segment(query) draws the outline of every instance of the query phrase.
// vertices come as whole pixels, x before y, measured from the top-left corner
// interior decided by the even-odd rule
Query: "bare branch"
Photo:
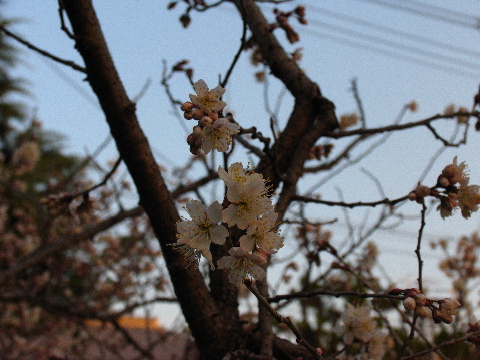
[[[404,300],[405,296],[396,295],[392,295],[387,293],[382,294],[368,293],[363,293],[355,291],[343,291],[321,290],[314,290],[316,291],[304,292],[299,292],[290,294],[280,295],[275,296],[267,299],[268,303],[275,303],[284,300],[296,299],[303,298],[309,298],[324,295],[333,296],[338,298],[341,297],[352,296],[362,298],[376,298],[385,299]]]
[[[72,61],[63,59],[52,54],[42,49],[41,49],[8,30],[2,25],[0,25],[0,31],[2,31],[8,36],[9,36],[27,47],[43,56],[44,56],[64,65],[68,66],[75,70],[79,71],[83,73],[87,73],[86,69]]]
[[[297,343],[302,345],[312,354],[315,359],[321,360],[322,358],[317,352],[303,337],[290,319],[289,317],[284,317],[278,313],[272,308],[267,299],[263,297],[260,293],[255,287],[251,281],[245,281],[245,284],[249,290],[253,293],[258,300],[260,304],[266,308],[275,319],[278,323],[282,323],[288,326],[292,331],[295,335],[297,339]]]
[[[379,134],[385,132],[389,132],[403,130],[423,126],[429,127],[432,122],[443,119],[453,119],[459,116],[472,116],[478,118],[480,117],[480,111],[475,111],[468,113],[462,111],[446,115],[447,114],[438,114],[422,120],[414,122],[403,124],[391,125],[383,127],[366,129],[359,129],[347,131],[343,131],[331,132],[325,134],[326,137],[335,138],[335,139],[357,135],[364,135]],[[456,146],[451,144],[447,142],[449,144],[445,146]],[[442,138],[439,137],[442,141],[443,142]]]
[[[408,199],[408,195],[395,199],[391,200],[387,198],[378,201],[370,202],[362,202],[348,203],[341,201],[340,202],[323,200],[305,196],[296,195],[292,197],[292,201],[298,201],[305,202],[322,204],[330,206],[338,206],[351,208],[363,206],[370,207],[374,207],[380,205],[390,205],[392,206]]]

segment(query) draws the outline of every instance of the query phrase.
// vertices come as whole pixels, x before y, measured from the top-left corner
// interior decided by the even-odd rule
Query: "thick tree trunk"
[[[149,217],[153,230],[161,245],[178,301],[202,355],[206,359],[221,359],[229,348],[235,346],[235,342],[228,341],[232,338],[232,320],[235,320],[235,315],[229,317],[229,322],[222,321],[223,313],[219,310],[211,296],[200,272],[187,264],[182,256],[167,245],[176,242],[176,223],[180,217],[155,160],[148,142],[138,122],[135,112],[135,105],[128,97],[113,62],[92,4],[90,0],[62,0],[65,10],[70,20],[76,43],[76,48],[83,57],[87,71],[87,79],[99,100],[119,152],[133,179],[139,195],[140,203]],[[238,326],[235,321],[233,326]]]
[[[259,347],[258,340],[254,335],[249,341],[244,338],[238,321],[237,298],[237,289],[227,282],[223,271],[212,274],[210,293],[200,272],[192,267],[187,267],[185,259],[168,245],[176,242],[176,223],[179,219],[178,212],[153,156],[148,142],[140,127],[135,112],[135,105],[128,97],[114,65],[92,4],[90,0],[61,0],[70,21],[76,43],[76,48],[84,59],[88,81],[99,100],[119,152],[133,179],[139,195],[140,203],[149,217],[153,229],[161,245],[178,301],[203,359],[221,360],[227,352],[247,346]],[[278,43],[274,36],[268,31],[266,21],[253,0],[234,0],[251,31],[274,75],[283,81],[296,100],[295,106],[287,126],[273,148],[275,159],[259,165],[264,176],[271,179],[276,188],[282,181],[286,181],[282,195],[281,216],[287,208],[310,148],[324,131],[332,129],[336,121],[331,102],[322,97],[318,86],[308,79]],[[285,341],[275,340],[276,356],[280,359],[290,359],[293,354],[308,359],[309,355],[303,348]],[[212,251],[218,257],[225,251],[216,246]]]

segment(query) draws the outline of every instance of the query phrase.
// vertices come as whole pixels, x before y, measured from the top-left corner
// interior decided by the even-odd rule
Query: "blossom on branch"
[[[209,262],[211,267],[214,268],[209,249],[211,242],[220,245],[224,244],[228,235],[228,231],[223,225],[219,225],[222,217],[222,206],[216,200],[207,208],[204,204],[197,200],[191,200],[185,207],[192,219],[177,222],[177,241],[178,243],[187,245],[192,248],[202,251],[202,254],[206,257]]]
[[[256,181],[248,183],[244,186],[240,184],[235,184],[227,190],[227,199],[231,204],[225,209],[223,211],[222,217],[224,222],[231,226],[237,225],[238,228],[243,230],[252,225],[256,225],[256,222],[259,216],[269,211],[273,211],[273,206],[270,200],[266,195],[266,191],[264,183]]]
[[[345,344],[352,344],[355,339],[361,342],[366,343],[372,340],[377,331],[377,324],[375,320],[370,317],[370,308],[365,306],[355,307],[348,302],[346,310],[342,316],[342,320],[345,325],[338,330],[344,333],[344,340]]]
[[[480,204],[480,196],[479,189],[480,191],[480,186],[476,185],[468,185],[468,180],[461,184],[459,189],[458,196],[458,206],[460,207],[463,217],[469,218],[472,212],[478,211],[478,204]]]
[[[223,180],[225,184],[228,188],[232,186],[237,183],[245,185],[253,181],[266,183],[261,174],[256,173],[247,169],[244,169],[242,163],[236,162],[229,166],[228,172],[224,170],[220,165],[218,171],[219,177]]]
[[[206,114],[213,111],[218,112],[222,111],[226,104],[225,102],[219,100],[226,90],[219,85],[210,91],[208,87],[204,80],[200,79],[194,85],[194,89],[197,95],[189,94],[190,99],[193,104],[199,106]]]
[[[225,152],[228,150],[232,140],[231,136],[236,134],[240,131],[240,127],[238,124],[232,123],[226,118],[219,118],[212,124],[206,125],[203,129],[203,133],[204,141],[201,147],[204,153],[207,154],[214,148],[220,152]]]
[[[268,212],[260,217],[256,222],[254,226],[250,226],[247,230],[247,234],[242,236],[240,239],[240,247],[248,252],[257,249],[269,254],[275,253],[277,251],[283,246],[283,239],[274,229],[277,224],[276,222],[278,215],[274,212]]]
[[[248,253],[239,247],[233,247],[228,252],[230,256],[223,256],[217,263],[219,269],[229,269],[229,281],[234,284],[239,285],[246,279],[251,279],[260,280],[264,278],[266,274],[264,269],[260,265],[266,264],[266,260],[262,257],[258,255]]]

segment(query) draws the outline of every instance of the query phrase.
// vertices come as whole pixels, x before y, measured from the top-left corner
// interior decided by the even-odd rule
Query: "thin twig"
[[[293,293],[291,294],[279,295],[266,299],[270,303],[275,303],[284,300],[294,299],[301,298],[309,298],[324,295],[333,296],[337,298],[345,296],[353,296],[361,298],[378,298],[385,299],[404,300],[406,296],[400,295],[393,295],[385,293],[381,293],[377,294],[373,293],[365,293],[354,291],[343,291],[321,290],[314,290],[316,291],[302,292]]]
[[[462,111],[449,114],[437,114],[423,120],[403,124],[391,125],[383,127],[366,129],[360,129],[345,131],[332,132],[325,134],[326,137],[330,137],[336,139],[355,135],[378,134],[385,132],[389,132],[402,130],[422,126],[431,127],[430,123],[437,120],[446,119],[451,119],[455,118],[459,116],[473,116],[479,119],[480,115],[480,111],[474,111],[470,113],[466,113]],[[457,146],[459,145],[448,143],[449,144],[445,146]],[[443,142],[444,139],[437,137]]]
[[[361,202],[348,203],[341,201],[331,201],[323,200],[305,196],[298,195],[294,195],[292,198],[293,201],[299,201],[303,202],[316,203],[331,206],[339,206],[351,208],[364,206],[365,207],[374,207],[378,205],[394,205],[400,202],[404,201],[408,199],[408,195],[395,199],[391,200],[387,198],[381,200],[370,202]]]
[[[461,342],[468,341],[469,339],[474,337],[480,335],[480,330],[470,333],[468,333],[464,336],[460,338],[450,340],[431,347],[427,349],[417,353],[405,357],[401,357],[400,360],[407,360],[414,359],[432,352],[444,347],[450,346]]]
[[[417,243],[417,247],[415,251],[418,261],[418,283],[419,289],[423,294],[423,262],[420,249],[421,249],[421,243],[424,229],[426,224],[425,220],[425,216],[427,208],[425,204],[423,202],[422,206],[421,217],[421,225],[419,229],[419,231]]]
[[[313,356],[316,360],[321,360],[322,358],[318,353],[316,349],[306,341],[292,322],[289,317],[285,317],[276,312],[273,308],[269,303],[265,297],[263,297],[255,287],[252,282],[248,280],[244,282],[247,287],[254,295],[258,300],[270,313],[275,319],[278,323],[282,323],[288,326],[292,331],[296,337],[296,342],[304,346]]]
[[[79,71],[83,73],[87,73],[87,70],[83,67],[79,65],[72,61],[63,59],[52,54],[42,49],[41,49],[6,29],[3,25],[0,25],[0,30],[4,32],[8,36],[9,36],[27,47],[32,50],[40,54],[57,62],[70,67],[75,70]]]
[[[242,12],[241,10],[242,15],[243,27],[241,40],[239,49],[238,50],[234,57],[232,62],[225,76],[224,80],[220,83],[221,87],[225,87],[228,82],[229,78],[231,75],[235,66],[236,65],[245,46],[246,41],[247,25],[247,24],[244,19],[244,13],[245,11],[242,5]]]

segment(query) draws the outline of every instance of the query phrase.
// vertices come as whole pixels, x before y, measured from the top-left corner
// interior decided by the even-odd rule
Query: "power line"
[[[475,70],[480,70],[478,63],[475,64],[470,62],[451,57],[413,46],[408,45],[398,42],[363,33],[354,30],[331,24],[314,20],[310,20],[311,24],[318,26],[324,27],[349,36],[352,36],[383,44],[396,49],[402,49],[411,52],[420,54],[424,56],[431,57],[435,59],[442,59],[442,60],[456,65],[460,65]]]
[[[330,34],[307,28],[302,31],[310,33],[314,36],[333,41],[337,43],[343,43],[352,47],[360,48],[365,50],[397,59],[401,59],[405,61],[426,66],[450,73],[455,73],[470,78],[479,76],[479,74],[445,65],[425,60],[402,53],[380,48],[372,45],[359,42],[349,38],[345,38],[335,35]]]
[[[453,15],[460,18],[467,18],[471,20],[477,24],[478,25],[480,18],[478,17],[463,13],[453,10],[444,8],[436,5],[430,4],[426,4],[419,1],[411,0],[404,0],[401,2],[405,3],[409,3],[415,6],[426,9],[428,11],[436,11],[444,14],[448,16]]]
[[[479,30],[478,24],[478,20],[474,23],[456,18],[457,17],[450,17],[446,15],[435,14],[429,11],[425,11],[420,9],[416,9],[403,5],[399,2],[394,3],[383,0],[363,0],[374,4],[392,8],[398,10],[411,13],[433,19],[464,27],[471,29]]]
[[[410,33],[395,29],[368,21],[363,20],[355,17],[346,15],[313,5],[309,5],[308,9],[316,13],[350,23],[355,23],[365,27],[378,30],[384,33],[388,33],[397,36],[431,45],[451,51],[474,57],[480,57],[480,53],[472,50],[449,44],[412,33]]]

